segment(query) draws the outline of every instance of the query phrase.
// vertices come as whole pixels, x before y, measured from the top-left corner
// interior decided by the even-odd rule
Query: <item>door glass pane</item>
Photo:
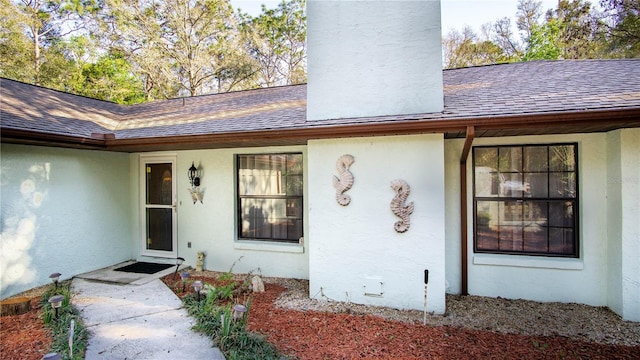
[[[146,216],[147,222],[146,226],[147,230],[146,247],[147,250],[153,250],[172,251],[172,208],[148,208],[146,211]]]
[[[172,205],[172,180],[171,163],[158,163],[154,164],[146,164],[146,203],[154,205]]]

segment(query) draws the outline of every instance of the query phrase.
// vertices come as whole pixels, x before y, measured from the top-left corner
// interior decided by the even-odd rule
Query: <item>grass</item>
[[[205,283],[206,295],[199,300],[195,294],[188,294],[183,299],[183,305],[188,312],[196,321],[194,330],[202,333],[211,338],[228,360],[259,359],[287,359],[281,353],[260,334],[251,332],[246,329],[246,322],[251,306],[250,300],[245,303],[247,311],[243,316],[237,319],[233,320],[233,309],[235,305],[232,294],[245,284],[230,280],[233,276],[229,273],[224,273],[217,279],[216,283],[223,284],[216,287]]]
[[[41,307],[41,317],[45,325],[51,330],[53,337],[53,344],[50,352],[54,352],[60,355],[62,359],[84,359],[86,349],[88,341],[88,332],[76,308],[70,302],[71,293],[70,288],[70,281],[60,283],[57,288],[53,285],[42,294]],[[55,311],[47,300],[54,295],[62,295],[64,298],[62,305],[58,310],[58,315],[56,318]],[[72,321],[74,329],[72,341],[70,341],[70,329]]]

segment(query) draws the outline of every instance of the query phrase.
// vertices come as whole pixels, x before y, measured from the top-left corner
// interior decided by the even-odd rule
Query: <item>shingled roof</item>
[[[526,62],[447,70],[443,72],[445,109],[442,113],[400,114],[362,118],[349,118],[306,121],[306,85],[285,86],[169,100],[126,106],[65,93],[4,79],[0,83],[2,98],[0,109],[2,141],[7,142],[60,146],[98,148],[119,151],[134,151],[304,144],[308,139],[416,133],[444,133],[447,138],[464,137],[468,126],[474,126],[476,136],[496,136],[605,131],[628,127],[640,127],[640,59],[619,60],[578,60]]]

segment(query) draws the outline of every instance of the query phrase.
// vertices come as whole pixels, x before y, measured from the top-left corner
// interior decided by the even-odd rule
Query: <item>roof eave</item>
[[[127,152],[144,152],[153,151],[278,146],[303,145],[309,140],[318,139],[416,134],[421,133],[442,133],[447,138],[463,138],[468,126],[475,126],[476,137],[604,132],[622,128],[640,127],[640,107],[542,113],[512,114],[508,115],[438,119],[421,118],[409,120],[327,125],[308,123],[306,127],[271,130],[267,130],[141,138],[119,139],[110,134],[103,136],[82,137],[3,128],[1,134],[3,142],[34,145]]]
[[[519,135],[533,135],[602,132],[631,127],[640,127],[640,107],[579,111],[474,117],[449,119],[419,119],[403,121],[393,121],[374,123],[358,123],[341,125],[311,126],[300,128],[194,135],[106,140],[107,149],[116,151],[135,152],[170,150],[226,148],[272,146],[303,145],[309,140],[335,138],[400,135],[424,133],[442,133],[448,138],[463,138],[468,126],[475,126],[476,137]]]

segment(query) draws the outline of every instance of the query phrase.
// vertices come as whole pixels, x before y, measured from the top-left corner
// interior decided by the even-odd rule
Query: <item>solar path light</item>
[[[64,299],[64,295],[55,295],[51,297],[50,297],[48,301],[50,303],[52,307],[55,311],[55,318],[58,319],[59,311],[58,309],[62,306],[62,303]]]
[[[55,285],[55,289],[57,290],[60,276],[61,276],[61,274],[57,272],[53,273],[49,276],[49,277]]]

